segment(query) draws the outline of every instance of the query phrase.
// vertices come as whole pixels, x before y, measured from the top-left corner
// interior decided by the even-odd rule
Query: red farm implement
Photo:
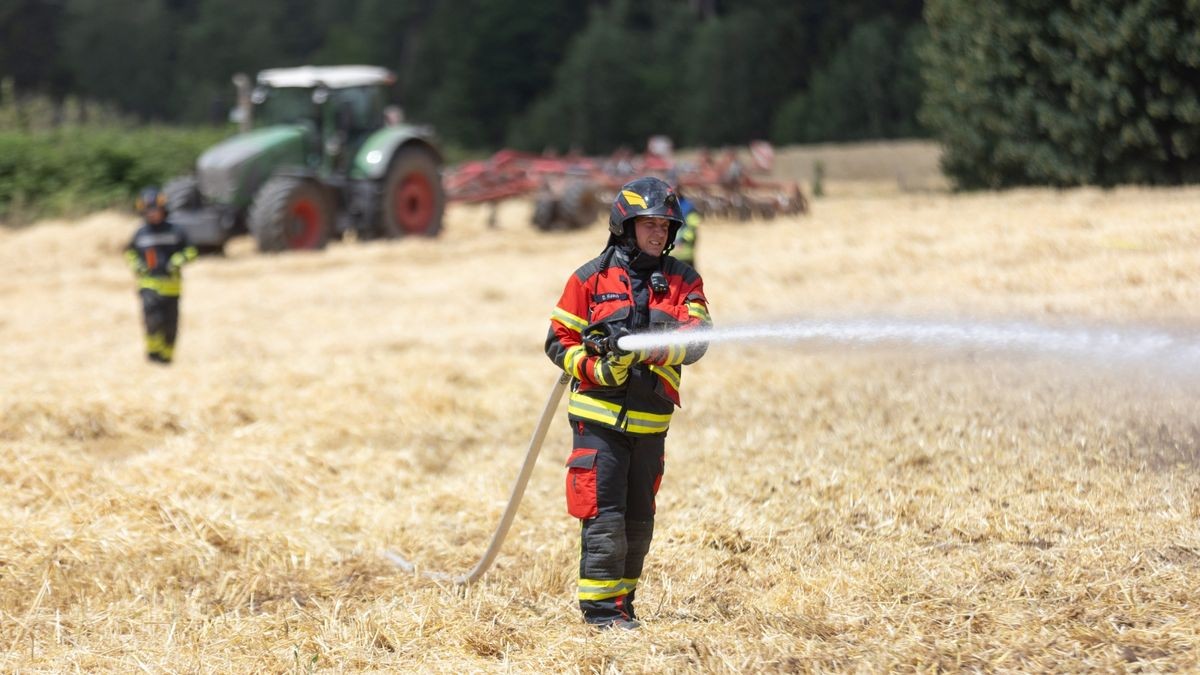
[[[495,204],[511,197],[534,197],[533,225],[542,230],[573,229],[591,225],[621,185],[639,176],[656,175],[677,185],[703,215],[741,220],[807,212],[807,202],[798,184],[768,179],[773,159],[773,148],[763,141],[750,144],[748,162],[731,149],[716,154],[706,149],[687,159],[673,157],[669,139],[654,137],[646,153],[639,155],[626,151],[603,157],[534,155],[506,149],[486,160],[470,161],[447,169],[443,181],[450,202]]]

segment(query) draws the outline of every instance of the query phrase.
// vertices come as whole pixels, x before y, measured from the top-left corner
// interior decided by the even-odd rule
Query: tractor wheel
[[[546,232],[558,229],[560,222],[558,215],[559,207],[559,201],[553,194],[545,194],[537,197],[534,208],[531,220],[534,227],[540,231]]]
[[[189,174],[171,179],[164,186],[163,191],[166,195],[168,211],[195,209],[201,207],[201,195],[199,191],[197,179]]]
[[[591,184],[585,181],[574,181],[566,186],[559,202],[559,215],[568,229],[578,229],[583,228],[593,223],[599,214],[599,204],[595,196],[595,192]]]
[[[383,183],[381,211],[384,235],[393,238],[411,235],[436,236],[440,233],[445,205],[445,195],[441,180],[438,161],[430,151],[420,146],[412,145],[402,148],[395,154]]]
[[[295,249],[319,249],[324,247],[330,234],[332,217],[329,201],[323,187],[312,181],[294,177],[278,176],[268,180],[258,191],[249,210],[248,228],[255,239],[260,251],[273,252]]]

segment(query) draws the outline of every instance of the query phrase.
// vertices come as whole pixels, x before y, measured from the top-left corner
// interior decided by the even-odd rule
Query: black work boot
[[[641,623],[635,619],[628,619],[620,618],[608,623],[594,625],[597,629],[602,631],[613,630],[625,630],[630,631],[640,629]]]

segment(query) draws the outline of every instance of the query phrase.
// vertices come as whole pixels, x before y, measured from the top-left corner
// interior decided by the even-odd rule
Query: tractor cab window
[[[314,104],[312,98],[312,90],[301,88],[263,88],[254,92],[254,101],[256,105],[255,119],[258,124],[265,126],[281,124],[293,124],[314,121]]]
[[[374,87],[352,87],[332,92],[331,100],[335,127],[352,135],[363,131],[377,128],[382,125],[383,111],[383,100],[378,89]]]

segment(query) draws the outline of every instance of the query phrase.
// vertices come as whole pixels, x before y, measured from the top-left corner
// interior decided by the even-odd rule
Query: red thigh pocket
[[[596,462],[597,450],[581,448],[573,451],[567,461],[566,494],[568,512],[576,518],[585,519],[593,518],[598,514]]]

